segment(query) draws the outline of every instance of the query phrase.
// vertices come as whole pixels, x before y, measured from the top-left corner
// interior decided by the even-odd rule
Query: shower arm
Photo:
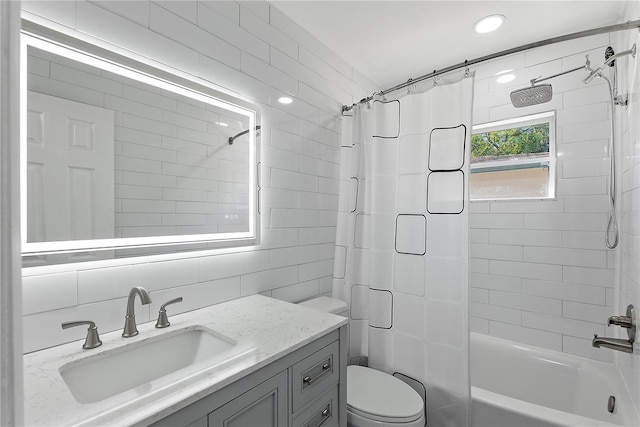
[[[252,129],[248,129],[243,131],[242,131],[234,136],[228,138],[228,141],[229,145],[232,145],[235,139],[236,139],[241,136],[248,134],[251,130]],[[258,125],[255,128],[256,131],[260,130],[262,126]]]
[[[531,80],[530,81],[532,86],[536,84],[537,83],[551,79],[560,76],[573,72],[581,70],[590,70],[590,62],[588,58],[588,55],[586,55],[586,60],[585,65],[553,75],[548,77],[542,78],[538,77]]]
[[[621,52],[615,54],[606,59],[601,65],[594,70],[587,68],[590,72],[589,76],[582,80],[586,84],[590,83],[594,78],[598,76],[601,71],[612,62],[618,58],[623,56],[630,55],[635,59],[636,53],[636,44],[634,44],[631,49]]]

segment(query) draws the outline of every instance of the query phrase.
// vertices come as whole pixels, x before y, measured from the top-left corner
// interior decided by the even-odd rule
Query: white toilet
[[[406,383],[386,373],[365,367],[353,365],[347,367],[347,424],[351,427],[425,427],[424,403],[419,394]],[[327,297],[318,297],[299,304],[311,308],[348,317],[348,306],[342,301]]]

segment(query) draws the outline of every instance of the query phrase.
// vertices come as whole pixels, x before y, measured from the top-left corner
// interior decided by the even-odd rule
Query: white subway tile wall
[[[616,129],[620,137],[616,140],[619,163],[618,170],[621,175],[618,187],[621,194],[618,201],[621,213],[619,220],[621,230],[618,267],[620,271],[618,278],[618,289],[607,289],[606,299],[617,306],[618,314],[624,314],[627,304],[633,304],[636,308],[640,307],[640,203],[640,157],[638,156],[640,147],[640,123],[638,116],[640,101],[637,95],[640,91],[640,73],[637,66],[638,56],[634,59],[623,58],[618,62],[619,78],[619,94],[629,94],[629,104],[628,108],[616,107]],[[621,371],[636,407],[636,411],[640,413],[640,354],[637,338],[634,354],[618,353],[616,363]],[[640,38],[637,31],[630,31],[617,34],[615,40],[617,51],[629,49],[633,44],[640,47]],[[640,2],[629,2],[628,9],[622,20],[637,19],[640,13]],[[625,331],[618,331],[619,337],[626,337]]]
[[[261,245],[231,254],[141,263],[132,257],[130,264],[104,268],[77,267],[77,271],[43,275],[34,270],[24,270],[24,351],[28,352],[83,338],[85,332],[76,328],[62,331],[60,322],[87,318],[95,320],[101,333],[122,328],[127,293],[132,286],[142,285],[150,290],[153,304],[143,307],[137,302],[136,315],[139,322],[154,321],[160,304],[181,295],[185,301],[168,307],[169,315],[196,309],[257,292],[292,302],[331,292],[337,212],[340,158],[340,105],[350,104],[379,88],[268,2],[173,1],[70,2],[54,3],[25,1],[22,8],[26,17],[82,37],[105,40],[121,51],[126,50],[260,103],[262,117],[261,148]],[[201,155],[188,151],[195,146],[184,143],[198,134],[177,135],[178,124],[199,119],[187,104],[180,110],[164,111],[150,92],[144,116],[128,114],[129,100],[139,88],[113,89],[113,81],[99,80],[85,73],[74,75],[67,69],[58,71],[59,85],[77,84],[80,101],[93,102],[102,95],[96,89],[109,92],[108,107],[122,109],[117,136],[122,150],[132,157],[146,157],[148,161],[135,160],[135,171],[128,171],[134,163],[124,155],[118,163],[132,182],[143,183],[146,176],[158,173],[157,164],[170,155],[175,167],[172,171],[180,179],[178,156]],[[203,207],[181,204],[179,198],[186,190],[197,192],[197,181],[184,179],[174,198],[185,212]],[[121,185],[118,194],[138,197],[134,186]],[[42,74],[46,64],[34,60],[33,73]],[[295,101],[286,107],[276,101],[285,94]],[[155,133],[145,133],[151,127]]]
[[[103,332],[121,328],[128,289],[139,284],[151,290],[153,305],[136,308],[139,322],[154,320],[159,303],[181,295],[186,300],[169,308],[171,313],[179,313],[257,292],[293,302],[330,292],[337,213],[338,193],[340,105],[352,103],[379,88],[275,7],[265,2],[202,1],[23,2],[25,16],[78,35],[100,39],[259,102],[262,109],[262,229],[260,246],[240,253],[141,264],[132,259],[130,265],[41,275],[26,270],[23,287],[25,352],[83,338],[83,330],[61,330],[59,322],[91,317]],[[636,118],[639,100],[633,97],[630,108],[618,120],[622,197],[620,261],[602,243],[607,211],[608,131],[607,92],[601,81],[583,85],[577,72],[553,80],[554,101],[525,109],[522,115],[557,109],[558,195],[554,201],[474,202],[471,206],[470,312],[472,330],[600,360],[613,361],[612,351],[591,348],[591,334],[614,333],[603,327],[607,317],[631,302],[640,307],[640,243],[640,204],[640,164],[635,140],[640,132]],[[612,43],[617,51],[638,42],[638,34],[622,33],[614,36],[594,36],[518,54],[476,67],[475,124],[519,115],[508,103],[508,92],[527,85],[529,79],[582,65],[586,53],[598,64],[605,46]],[[155,109],[149,109],[149,118],[122,113],[117,138],[124,143],[135,141],[161,160],[178,141],[172,131],[177,117],[166,113],[154,119]],[[85,88],[78,91],[80,101],[95,102],[98,88],[128,100],[136,88],[121,93],[107,82],[52,68],[59,81],[54,91],[72,82]],[[620,92],[640,90],[640,75],[622,59]],[[618,355],[617,363],[635,379],[640,373],[640,362],[636,355]],[[156,167],[154,160],[135,162],[141,173],[128,172],[127,179],[139,182]],[[519,78],[506,86],[495,83],[494,74],[506,68],[515,68]],[[621,265],[620,293],[614,292],[616,261]],[[138,198],[135,187],[122,185],[119,193]],[[294,97],[295,103],[284,107],[276,100],[285,94]],[[29,67],[42,77],[46,64],[35,61]],[[631,392],[640,402],[640,384],[629,382]],[[634,20],[640,12],[636,3],[625,18]],[[125,157],[118,164],[123,170],[132,166]],[[152,135],[143,132],[150,127],[165,137]],[[412,321],[399,316],[398,322]]]
[[[512,90],[526,86],[531,78],[553,74],[584,64],[584,54],[590,54],[592,62],[600,64],[606,47],[613,42],[613,36],[599,35],[539,48],[477,67],[474,112],[474,124],[556,109],[557,171],[557,191],[555,200],[472,202],[470,219],[471,327],[473,331],[608,362],[614,362],[613,351],[591,348],[592,334],[609,335],[615,332],[604,326],[608,317],[614,314],[614,300],[606,296],[615,286],[615,252],[607,249],[604,240],[608,206],[607,187],[609,168],[608,145],[610,118],[606,83],[596,81],[587,86],[580,81],[584,73],[576,72],[551,80],[554,94],[551,103],[517,109],[510,105],[508,94]],[[505,68],[514,69],[516,80],[506,85],[496,83],[494,73]],[[616,51],[626,47],[615,45]]]

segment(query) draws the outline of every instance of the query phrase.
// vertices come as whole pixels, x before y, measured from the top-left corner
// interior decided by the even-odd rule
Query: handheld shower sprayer
[[[616,54],[612,47],[607,47],[605,51],[605,61],[598,67],[594,70],[589,67],[586,69],[591,73],[582,81],[587,85],[597,77],[603,79],[607,82],[609,92],[611,100],[610,107],[611,117],[610,134],[608,145],[610,164],[608,192],[609,206],[608,218],[605,235],[605,244],[609,249],[613,249],[618,245],[619,239],[619,233],[616,215],[616,172],[615,149],[615,135],[613,122],[615,122],[615,106],[626,106],[628,103],[627,96],[618,96],[616,84],[616,79],[615,60],[620,57],[630,55],[635,59],[636,53],[636,43],[629,50],[623,51]],[[607,66],[614,67],[612,79],[614,83],[602,73],[603,69]]]
[[[636,44],[634,44],[631,49],[615,54],[613,53],[613,49],[609,47],[605,53],[605,61],[598,67],[594,70],[590,68],[587,68],[590,73],[583,81],[585,84],[589,84],[594,78],[599,77],[603,77],[601,73],[605,66],[613,66],[616,59],[623,56],[630,55],[635,59],[636,53]]]
[[[606,66],[614,67],[615,60],[623,56],[630,55],[635,59],[636,53],[636,43],[630,49],[616,54],[610,46],[605,50],[605,60],[597,69],[592,69],[588,55],[586,55],[585,65],[549,77],[531,79],[531,87],[515,90],[510,93],[511,103],[517,108],[535,105],[551,101],[552,95],[552,86],[548,84],[537,85],[537,83],[572,72],[584,69],[590,73],[583,81],[587,85],[597,77],[607,81],[611,98],[611,122],[609,144],[610,172],[608,195],[609,199],[609,217],[606,229],[605,238],[606,247],[613,249],[618,245],[619,234],[616,216],[615,198],[616,192],[614,138],[613,124],[615,115],[615,106],[627,106],[627,96],[618,96],[615,80],[616,76],[615,67],[613,73],[613,84],[602,72]]]
[[[615,53],[612,47],[610,46],[608,46],[605,50],[605,60],[609,59],[609,58],[615,54]],[[615,59],[608,64],[610,68],[611,67],[614,67],[615,63]]]

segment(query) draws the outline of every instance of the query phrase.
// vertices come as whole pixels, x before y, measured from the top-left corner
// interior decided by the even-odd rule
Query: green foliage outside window
[[[549,153],[549,123],[543,123],[534,125],[528,126],[476,134],[472,135],[471,142],[471,154],[472,162],[495,160],[507,158],[517,155],[543,153]]]

